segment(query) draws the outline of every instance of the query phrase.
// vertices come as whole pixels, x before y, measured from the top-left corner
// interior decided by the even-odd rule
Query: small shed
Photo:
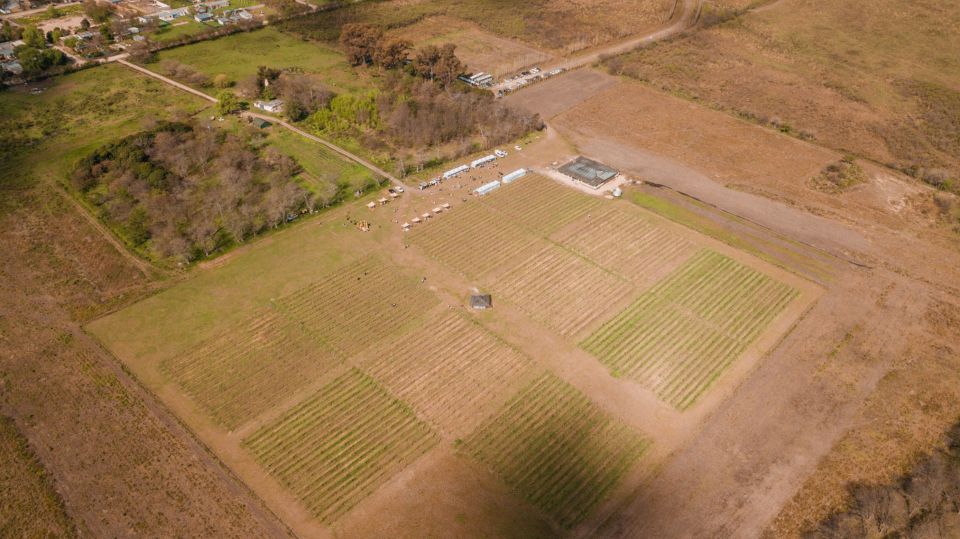
[[[470,305],[473,309],[480,310],[484,310],[492,308],[492,296],[489,294],[478,294],[470,296]]]
[[[369,209],[375,209],[377,205],[376,203],[371,201],[371,202],[368,203],[367,206]]]
[[[254,127],[261,129],[265,129],[273,125],[268,121],[261,118],[254,117],[251,122]]]

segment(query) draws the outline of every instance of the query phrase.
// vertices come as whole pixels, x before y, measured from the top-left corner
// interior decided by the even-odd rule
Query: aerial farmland
[[[0,537],[393,537],[786,537],[828,539],[871,537],[957,537],[958,447],[960,436],[960,172],[956,167],[960,68],[950,54],[960,11],[950,6],[857,1],[823,7],[801,0],[686,0],[485,2],[272,0],[154,3],[137,0],[52,4],[33,0],[3,7],[0,51],[0,403]]]

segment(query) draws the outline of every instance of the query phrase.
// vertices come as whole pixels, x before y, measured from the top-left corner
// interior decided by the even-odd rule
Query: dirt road
[[[268,115],[247,111],[242,114],[248,117],[260,118],[283,127],[306,138],[322,144],[343,157],[364,167],[398,185],[403,185],[399,179],[362,158],[330,142],[306,132],[281,119]],[[201,98],[212,103],[218,102],[215,98],[203,92],[125,60],[117,58],[117,62],[127,67]]]
[[[622,54],[641,46],[667,38],[688,28],[694,23],[703,0],[678,0],[672,15],[665,26],[649,33],[624,40],[565,59],[560,60],[541,66],[541,72],[547,72],[557,69],[568,71],[591,65],[599,61],[604,57]],[[510,83],[504,81],[494,86],[492,90],[496,93],[512,84],[516,84],[516,80]]]

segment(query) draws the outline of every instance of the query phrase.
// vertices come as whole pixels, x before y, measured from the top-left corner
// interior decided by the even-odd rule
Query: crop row
[[[370,377],[355,369],[332,382],[273,422],[253,434],[243,442],[264,468],[282,484],[300,498],[313,515],[325,523],[331,523],[434,446],[438,439],[428,426],[419,420],[407,406],[390,395]]]
[[[493,286],[534,318],[543,321],[564,335],[573,335],[601,316],[612,303],[630,293],[633,287],[625,280],[566,250],[550,245],[533,254],[498,280]]]
[[[693,244],[666,228],[659,226],[634,210],[608,205],[602,209],[583,217],[555,235],[554,239],[602,266],[636,282],[646,282],[650,275],[658,275],[664,271],[668,271],[693,254],[695,249]]]
[[[796,290],[720,254],[704,250],[647,293],[581,343],[582,347],[600,360],[617,376],[627,376],[648,387],[664,401],[682,410],[693,404],[721,374],[796,296]]]
[[[530,175],[516,182],[483,199],[485,204],[497,209],[529,227],[548,235],[583,216],[600,205],[601,201],[593,197],[585,195],[542,176]]]
[[[479,203],[468,203],[441,217],[433,219],[428,225],[420,227],[411,234],[411,242],[421,248],[425,253],[462,274],[472,277],[479,277],[506,263],[515,256],[530,249],[538,240],[519,226],[504,219],[502,215]]]
[[[367,258],[342,268],[321,281],[307,286],[277,301],[276,306],[285,315],[343,356],[352,355],[394,333],[437,303],[436,297],[427,289],[412,279],[402,275],[393,268],[374,258]]]
[[[279,403],[292,392],[308,383],[313,378],[340,363],[332,353],[302,331],[287,322],[277,313],[269,311],[231,327],[186,353],[161,363],[161,370],[170,377],[218,423],[228,429],[232,429]]]
[[[464,442],[467,450],[528,501],[543,511],[564,528],[570,528],[583,521],[609,494],[649,446],[649,441],[608,416],[579,391],[551,374],[547,374],[533,381],[508,402],[500,414],[488,420]]]
[[[430,321],[417,331],[407,334],[387,344],[363,364],[364,368],[394,394],[413,405],[420,413],[454,436],[466,433],[476,426],[477,420],[510,386],[511,381],[523,378],[533,367],[527,358],[475,323],[449,311]]]

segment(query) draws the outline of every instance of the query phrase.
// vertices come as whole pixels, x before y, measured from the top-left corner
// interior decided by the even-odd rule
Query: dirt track
[[[543,72],[559,69],[569,71],[594,64],[607,56],[622,54],[641,46],[661,40],[676,34],[690,27],[694,23],[703,0],[677,0],[673,15],[665,26],[647,34],[633,37],[599,48],[590,50],[567,59],[555,61],[540,67]],[[502,82],[491,89],[495,92],[503,89],[509,84]]]

